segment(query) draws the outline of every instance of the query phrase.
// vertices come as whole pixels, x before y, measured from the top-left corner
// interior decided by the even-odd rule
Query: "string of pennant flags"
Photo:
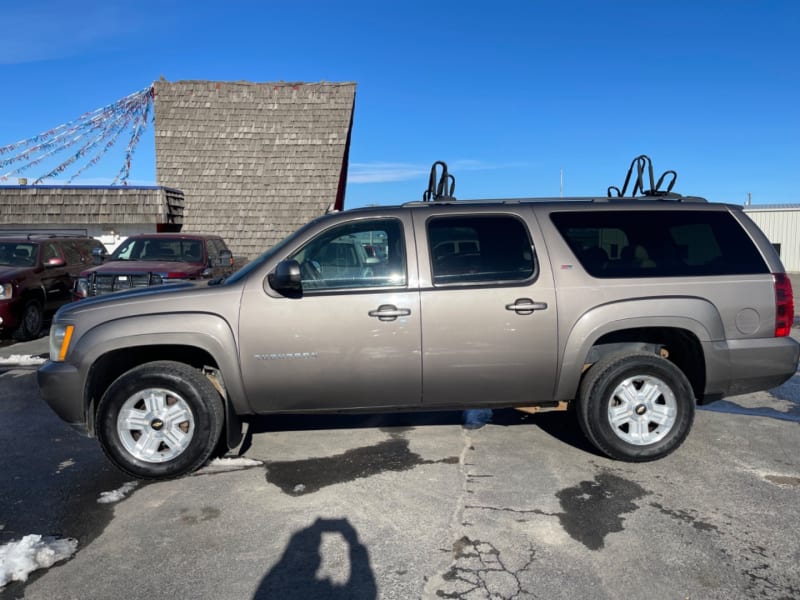
[[[97,164],[125,132],[130,136],[123,158],[123,163],[112,183],[126,185],[130,172],[132,157],[150,118],[154,95],[154,86],[150,86],[106,106],[83,114],[75,119],[32,137],[4,146],[0,146],[0,182],[6,182],[10,177],[22,175],[32,168],[55,160],[57,165],[33,180],[34,185],[59,176],[68,177],[67,183],[71,183],[89,168]]]

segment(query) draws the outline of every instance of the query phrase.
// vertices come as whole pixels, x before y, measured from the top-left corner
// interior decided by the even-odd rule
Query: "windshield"
[[[301,229],[285,238],[281,241],[267,250],[249,263],[221,282],[223,285],[235,283],[247,277],[253,271],[257,269],[276,254],[283,250],[291,242],[306,229],[319,219],[314,220],[301,228]]]
[[[36,265],[37,253],[37,248],[35,244],[29,243],[4,242],[0,244],[0,266],[28,267]]]
[[[154,238],[129,238],[118,247],[109,260],[136,261],[149,261],[203,263],[203,245],[201,240],[177,238],[152,237]]]

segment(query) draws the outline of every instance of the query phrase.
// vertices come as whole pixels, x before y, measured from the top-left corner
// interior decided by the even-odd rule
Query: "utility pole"
[[[560,197],[564,198],[563,197],[563,168],[561,168],[560,171]]]

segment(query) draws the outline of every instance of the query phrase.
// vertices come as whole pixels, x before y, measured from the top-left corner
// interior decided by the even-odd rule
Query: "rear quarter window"
[[[746,232],[730,213],[717,211],[588,211],[551,213],[551,220],[585,270],[595,278],[621,278],[699,276],[768,273],[768,268],[757,248]]]

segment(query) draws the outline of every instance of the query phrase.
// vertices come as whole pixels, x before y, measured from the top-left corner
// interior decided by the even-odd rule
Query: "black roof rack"
[[[428,187],[423,194],[423,202],[436,201],[452,201],[456,200],[454,195],[455,183],[455,177],[448,173],[448,169],[446,163],[442,161],[435,161],[431,168]],[[438,167],[441,167],[441,174],[437,182]]]
[[[29,240],[38,239],[61,238],[79,238],[90,237],[85,233],[76,233],[72,232],[70,233],[55,232],[51,233],[29,233],[25,236]]]
[[[658,180],[655,180],[652,159],[646,155],[641,155],[634,158],[628,170],[621,190],[615,186],[609,186],[607,193],[608,198],[655,199],[671,200],[681,202],[700,202],[707,203],[707,199],[697,196],[685,196],[672,191],[677,179],[677,172],[673,170],[668,170],[661,174]],[[628,187],[635,169],[636,175],[630,195],[626,196]],[[649,187],[645,188],[645,168],[647,172]],[[669,177],[666,188],[662,190],[662,186]]]
[[[640,155],[632,160],[621,189],[615,186],[608,186],[606,197],[599,196],[576,198],[538,198],[498,199],[493,202],[546,201],[568,201],[599,202],[642,200],[665,200],[681,202],[708,202],[705,198],[694,196],[684,196],[672,191],[677,179],[677,171],[667,170],[655,181],[652,159],[646,155]],[[455,177],[448,172],[447,164],[443,161],[435,161],[431,168],[428,185],[422,196],[422,202],[452,202],[457,200],[454,195]],[[645,186],[645,172],[646,170],[649,186]],[[629,195],[628,186],[634,183]],[[417,202],[410,202],[406,205],[413,205]],[[490,199],[482,202],[492,202]]]

